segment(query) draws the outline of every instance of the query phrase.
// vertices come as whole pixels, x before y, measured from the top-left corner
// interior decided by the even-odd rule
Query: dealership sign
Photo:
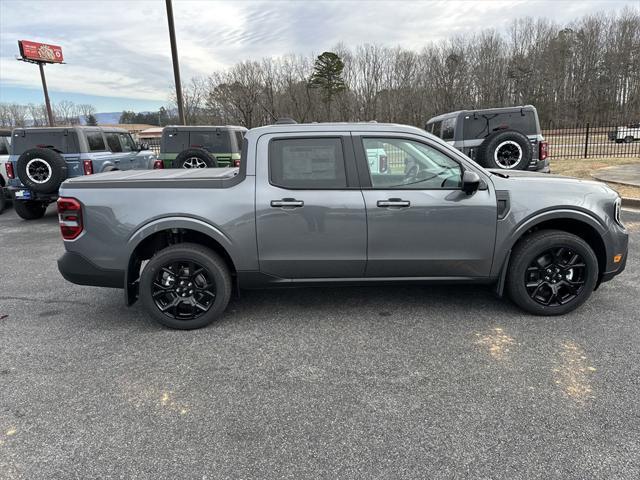
[[[17,42],[18,43],[21,55],[23,60],[38,62],[55,63],[62,63],[63,59],[62,48],[59,46],[46,44],[23,40]]]

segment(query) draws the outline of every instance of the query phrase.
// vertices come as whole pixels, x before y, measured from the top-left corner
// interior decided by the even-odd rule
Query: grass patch
[[[556,174],[588,179],[594,179],[591,175],[595,170],[606,167],[613,166],[640,163],[640,158],[620,157],[599,157],[595,158],[551,158],[550,163],[552,173]],[[640,187],[629,186],[606,182],[608,185],[619,193],[623,197],[640,199]]]

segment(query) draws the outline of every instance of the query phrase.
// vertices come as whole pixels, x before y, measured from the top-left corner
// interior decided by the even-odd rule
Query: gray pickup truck
[[[59,270],[66,279],[77,284],[123,288],[128,305],[140,298],[149,313],[163,325],[183,329],[203,327],[222,315],[234,288],[339,284],[369,284],[373,282],[432,282],[493,284],[500,296],[505,290],[516,304],[535,315],[566,314],[586,301],[599,284],[622,272],[626,264],[628,236],[620,220],[620,197],[605,184],[522,171],[487,171],[447,143],[417,128],[385,123],[273,125],[248,131],[244,140],[240,168],[114,172],[69,179],[61,187],[58,211],[66,252],[59,260]],[[403,168],[393,167],[381,173],[370,167],[368,157],[382,149],[393,158],[403,158]]]

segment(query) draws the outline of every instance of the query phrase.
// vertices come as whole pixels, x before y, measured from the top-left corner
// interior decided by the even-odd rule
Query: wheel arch
[[[127,266],[125,273],[125,300],[127,305],[132,305],[138,298],[138,283],[142,262],[149,259],[157,252],[171,245],[183,243],[193,243],[205,246],[220,255],[227,265],[233,278],[237,279],[236,270],[237,262],[234,258],[231,241],[218,229],[206,223],[196,219],[180,218],[169,219],[165,218],[151,223],[141,228],[130,238],[129,243]]]
[[[596,290],[600,283],[603,273],[606,269],[607,251],[603,235],[606,231],[605,227],[590,215],[579,211],[569,210],[555,210],[527,220],[520,225],[509,239],[503,251],[506,251],[505,258],[500,267],[497,288],[497,293],[502,296],[506,277],[512,252],[516,245],[529,235],[540,230],[558,230],[574,234],[587,242],[594,252],[598,261],[599,277]]]

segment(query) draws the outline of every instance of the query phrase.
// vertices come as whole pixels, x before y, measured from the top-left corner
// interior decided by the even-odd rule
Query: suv
[[[20,217],[27,220],[40,218],[44,215],[47,205],[58,199],[58,190],[62,182],[68,178],[116,170],[134,170],[162,168],[162,164],[152,152],[135,143],[130,134],[124,129],[96,127],[77,127],[21,128],[14,129],[12,137],[12,149],[6,169],[8,178],[9,189],[14,199],[14,208]]]
[[[160,159],[163,160],[165,168],[198,168],[239,166],[241,147],[246,128],[237,126],[168,126],[163,129],[161,141]]]
[[[531,105],[477,110],[465,110],[442,114],[429,120],[424,128],[464,153],[483,167],[510,170],[531,170],[549,173],[548,146],[543,138],[536,109]]]
[[[127,172],[71,179],[63,183],[57,209],[66,251],[57,263],[64,278],[77,284],[123,288],[128,305],[140,299],[153,318],[170,327],[184,329],[202,327],[222,315],[234,288],[337,284],[341,285],[404,282],[493,284],[500,295],[505,290],[521,308],[538,315],[559,315],[571,311],[586,301],[597,286],[623,272],[627,261],[628,235],[620,220],[621,201],[617,193],[602,183],[517,171],[486,170],[443,141],[413,126],[367,123],[272,125],[249,130],[243,143],[240,168]],[[385,151],[407,167],[389,172],[373,167],[368,157]]]
[[[640,123],[636,124],[631,124],[627,126],[621,126],[617,127],[615,131],[609,132],[608,138],[613,141],[617,143],[631,143],[635,140],[640,140]]]

